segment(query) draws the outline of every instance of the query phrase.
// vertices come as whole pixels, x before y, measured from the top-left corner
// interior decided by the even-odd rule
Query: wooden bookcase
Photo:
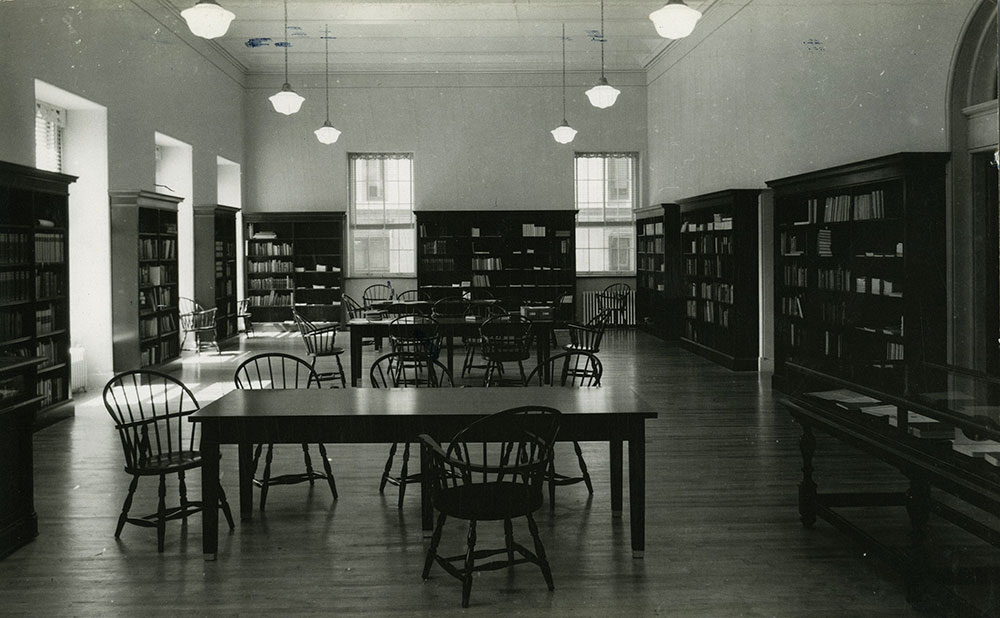
[[[216,319],[217,341],[222,341],[238,334],[237,315],[237,284],[236,217],[237,209],[224,206],[215,206],[214,211],[214,266]]]
[[[575,211],[419,211],[415,212],[418,229],[417,264],[418,288],[436,299],[470,292],[475,297],[477,291],[485,291],[500,299],[506,309],[515,310],[524,305],[551,304],[560,294],[575,294]]]
[[[41,357],[45,360],[39,365],[35,387],[42,400],[35,416],[36,428],[72,415],[69,348],[70,342],[68,187],[75,177],[0,161],[0,356]]]
[[[37,391],[37,367],[47,359],[31,357],[0,357],[0,471],[0,493],[4,498],[0,503],[0,559],[37,536],[38,528],[33,499],[33,447],[32,430],[35,410],[41,403],[44,396]]]
[[[680,200],[681,282],[684,300],[681,342],[687,348],[733,370],[757,370],[759,356],[758,209],[759,190],[733,189]]]
[[[265,213],[244,215],[248,225],[246,240],[246,293],[255,322],[280,322],[292,320],[292,306],[307,320],[322,322],[342,322],[341,307],[343,281],[344,213],[298,213]]]
[[[180,336],[178,315],[177,208],[182,198],[143,190],[111,192],[112,237],[113,325],[115,335],[113,343],[114,369],[119,372],[164,363],[178,356]]]
[[[636,297],[636,322],[639,327],[664,340],[674,340],[679,337],[683,302],[680,293],[680,244],[679,229],[680,223],[679,208],[678,204],[661,204],[636,211],[637,258]]]
[[[775,191],[775,386],[783,388],[789,362],[876,388],[903,393],[907,366],[915,366],[924,361],[944,362],[946,358],[946,296],[945,169],[948,153],[900,153],[767,182]]]

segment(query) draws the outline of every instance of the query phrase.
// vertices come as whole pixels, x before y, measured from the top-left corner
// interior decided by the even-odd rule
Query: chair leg
[[[340,378],[341,384],[341,388],[346,388],[346,375],[343,368],[339,355],[335,356],[338,369],[338,373]]]
[[[325,446],[323,443],[318,443],[318,449],[320,453],[326,477],[334,500],[338,500],[338,492],[337,492],[335,480],[329,460]]]
[[[518,363],[519,372],[520,374],[521,384],[525,383],[527,379],[527,377],[525,373],[522,361],[519,360],[517,363]]]
[[[582,477],[587,487],[588,491],[592,496],[593,492],[593,486],[585,460],[579,442],[573,440],[573,445],[576,453]]]
[[[504,527],[505,543],[509,565],[512,568],[514,560],[513,531],[512,523],[510,518],[504,518]]]
[[[311,460],[309,453],[307,444],[303,443],[302,447],[306,472],[310,486],[314,486],[314,473]]]
[[[268,449],[266,455],[264,472],[261,485],[261,491],[260,510],[264,511],[268,492],[271,466],[273,455],[273,444],[268,444]]]
[[[188,502],[185,478],[185,474],[183,470],[178,471],[179,490],[180,504],[182,508],[182,512],[184,513],[183,519],[186,520],[188,516],[187,511]]]
[[[230,530],[235,530],[235,525],[231,510],[221,483],[219,483],[218,487],[219,497],[219,504],[227,521]]]
[[[468,372],[471,372],[475,357],[476,343],[474,342],[469,343],[467,348],[462,370],[461,377],[464,378]]]
[[[554,584],[550,567],[546,556],[544,547],[539,536],[537,525],[531,513],[530,512],[526,515],[530,532],[534,542],[536,556],[538,557],[541,569],[549,590],[554,590]]]
[[[127,516],[131,506],[139,478],[139,475],[134,475],[130,483],[128,492],[124,502],[115,533],[115,538],[119,538],[122,531],[127,520]]]
[[[422,577],[426,581],[429,577],[430,569],[434,562],[439,544],[442,536],[443,526],[447,518],[444,513],[440,513],[438,519],[435,529],[433,533],[426,557]]]
[[[391,469],[397,448],[397,443],[393,443],[390,448],[389,453],[382,476],[379,487],[379,493],[383,493],[388,479],[390,477]]]
[[[256,445],[253,461],[252,467],[251,476],[255,475],[258,468],[259,459],[262,451],[263,443]]]
[[[166,474],[161,474],[159,478],[158,504],[157,519],[157,542],[158,552],[164,552],[165,536],[166,514]]]
[[[554,462],[554,457],[550,461],[548,490],[550,507],[554,507],[555,503],[556,487],[555,481],[556,477]]]
[[[471,594],[471,590],[474,571],[474,550],[476,542],[476,520],[470,520],[467,542],[467,550],[463,572],[462,595],[462,604],[463,608],[468,608]]]
[[[184,343],[186,342],[187,332],[188,331],[184,331],[182,337],[182,338],[179,349],[181,351],[183,351],[184,347]]]
[[[398,499],[397,508],[401,510],[403,507],[404,498],[406,489],[408,472],[408,463],[410,452],[410,443],[406,442],[404,448],[399,486]]]

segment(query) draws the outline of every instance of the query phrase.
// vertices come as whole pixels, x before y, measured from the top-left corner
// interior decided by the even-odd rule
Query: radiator
[[[71,392],[87,391],[87,371],[85,349],[81,347],[72,347],[69,349],[71,364],[70,372],[71,374]]]
[[[635,295],[634,291],[630,291],[626,297],[626,305],[624,311],[620,312],[612,312],[609,324],[613,326],[635,326]],[[598,299],[599,291],[584,292],[580,295],[581,303],[581,319],[585,323],[595,317],[599,311],[599,303]]]

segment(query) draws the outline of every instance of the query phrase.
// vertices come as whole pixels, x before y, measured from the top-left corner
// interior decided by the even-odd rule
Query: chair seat
[[[345,349],[340,347],[333,347],[327,350],[324,350],[311,354],[311,356],[321,357],[330,356],[336,356],[341,354],[345,352]]]
[[[167,454],[152,456],[145,461],[143,466],[135,468],[126,466],[125,471],[130,474],[137,474],[142,476],[175,473],[179,471],[186,470],[200,466],[203,460],[199,451],[179,451]]]
[[[530,486],[502,481],[500,482],[480,483],[449,488],[441,491],[435,497],[434,505],[441,513],[462,519],[493,520],[504,520],[526,515],[541,507],[542,499],[540,492],[533,495]]]

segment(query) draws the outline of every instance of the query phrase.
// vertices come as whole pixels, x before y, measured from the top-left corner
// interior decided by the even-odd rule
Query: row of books
[[[651,253],[663,253],[665,249],[665,242],[663,238],[653,238],[645,239],[641,237],[638,240],[638,248],[640,252]]]
[[[54,306],[50,306],[35,309],[35,332],[39,335],[50,333],[57,329],[57,314]]]
[[[145,264],[139,267],[139,282],[140,286],[153,286],[170,285],[175,283],[172,270],[163,265],[150,266]]]
[[[846,269],[841,267],[835,268],[817,268],[817,276],[816,287],[820,289],[840,291],[851,291],[852,278],[850,269]]]
[[[145,318],[140,320],[139,327],[140,325],[140,338],[145,339],[157,337],[159,332],[156,318]]]
[[[289,273],[293,272],[293,265],[291,261],[275,260],[269,260],[257,262],[247,262],[247,271],[252,274],[261,273]]]
[[[503,259],[498,257],[473,257],[471,262],[473,270],[503,270]]]
[[[902,292],[900,286],[892,281],[876,277],[858,277],[855,282],[855,291],[859,293],[870,293],[876,295],[881,295],[895,297],[902,297]]]
[[[688,232],[721,231],[732,230],[732,217],[715,213],[713,216],[713,221],[698,223],[686,221],[682,222],[680,231],[683,233]]]
[[[705,299],[732,304],[733,302],[733,285],[726,283],[712,283],[702,282],[700,285],[700,292],[695,288],[696,284],[691,282],[690,287],[691,296],[699,297]]]
[[[808,287],[809,283],[808,274],[809,270],[807,267],[790,264],[786,264],[783,268],[783,284],[787,286]]]
[[[293,255],[293,247],[291,243],[261,243],[257,244],[250,244],[248,253],[252,257],[287,256]]]
[[[688,248],[690,253],[713,254],[732,254],[732,237],[728,235],[723,236],[705,236],[690,240]]]
[[[455,270],[455,260],[452,258],[423,258],[421,263],[423,270],[437,272],[445,272]]]
[[[662,220],[657,222],[647,223],[646,222],[640,230],[640,235],[663,235],[663,224]]]
[[[540,226],[530,223],[524,223],[522,226],[522,237],[546,237],[546,226]]]
[[[23,233],[14,233],[0,232],[0,264],[17,264],[26,263],[32,260],[28,235]]]
[[[22,337],[26,335],[24,332],[22,312],[0,312],[0,340],[8,340]]]
[[[474,287],[491,287],[490,275],[480,274],[473,274],[471,282]]]
[[[36,263],[61,263],[65,262],[65,248],[64,235],[59,233],[42,233],[40,232],[35,234],[35,259]]]
[[[140,358],[142,366],[154,365],[177,356],[177,342],[171,339],[164,339],[153,345],[142,349],[140,353]]]
[[[781,314],[787,316],[803,318],[804,317],[801,305],[801,300],[799,296],[783,296],[781,299]]]
[[[60,273],[45,271],[37,273],[35,279],[35,290],[36,298],[50,298],[64,295],[63,287],[65,279],[64,275]]]
[[[423,243],[423,253],[426,255],[445,255],[449,253],[447,241],[441,240],[433,240]]]
[[[63,356],[64,344],[51,339],[36,342],[35,355],[46,360],[38,368],[44,368],[53,366],[63,362]]]
[[[66,379],[61,376],[54,376],[37,380],[36,385],[36,393],[43,398],[41,404],[44,407],[63,400],[67,398],[66,387]]]
[[[151,259],[169,260],[176,259],[177,240],[162,240],[147,238],[141,238],[139,241],[139,259]]]
[[[654,256],[640,256],[638,260],[637,266],[639,270],[650,271],[656,271],[661,272],[665,271],[665,265],[662,258]]]
[[[249,280],[249,290],[288,289],[294,287],[294,281],[289,275],[284,277],[275,277],[255,278]]]
[[[30,272],[26,271],[9,271],[5,272],[0,272],[0,303],[13,302],[29,300],[31,296],[31,289],[32,281]]]
[[[280,293],[276,291],[272,291],[266,295],[254,295],[249,297],[249,305],[261,307],[280,306],[292,306],[292,297],[291,293]]]
[[[215,254],[216,258],[234,258],[236,254],[235,242],[219,240],[215,242]]]

